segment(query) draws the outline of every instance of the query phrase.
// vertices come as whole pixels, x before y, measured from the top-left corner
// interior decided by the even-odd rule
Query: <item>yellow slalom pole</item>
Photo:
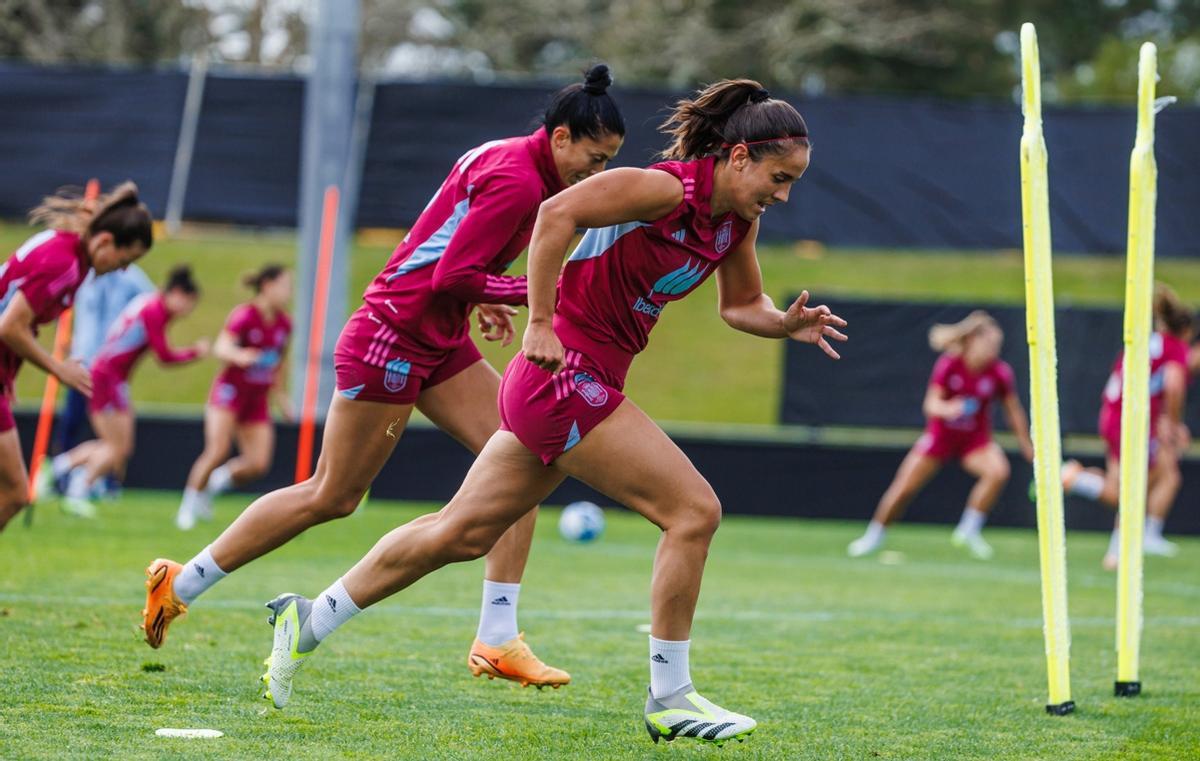
[[[1148,42],[1141,47],[1139,60],[1138,117],[1136,138],[1130,161],[1130,178],[1125,309],[1120,492],[1120,553],[1117,590],[1117,640],[1118,668],[1114,691],[1117,696],[1135,696],[1142,690],[1138,674],[1140,637],[1142,628],[1143,562],[1143,537],[1147,491],[1150,423],[1149,410],[1150,340],[1153,328],[1152,313],[1156,187],[1157,172],[1154,154],[1156,68],[1156,45]]]
[[[1070,637],[1068,613],[1065,538],[1061,481],[1061,445],[1058,400],[1047,164],[1048,158],[1042,130],[1039,56],[1035,27],[1027,22],[1021,28],[1024,128],[1020,147],[1027,332],[1031,372],[1031,405],[1044,630],[1049,686],[1048,713],[1065,716],[1075,709],[1070,690]]]

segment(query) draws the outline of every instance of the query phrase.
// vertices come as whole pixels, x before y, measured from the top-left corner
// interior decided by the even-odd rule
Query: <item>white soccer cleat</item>
[[[68,496],[63,498],[60,505],[63,512],[76,517],[86,519],[94,519],[98,516],[98,511],[95,505],[89,500],[76,497],[72,497]]]
[[[184,498],[179,506],[175,520],[175,524],[179,530],[186,531],[190,530],[196,525],[196,519],[191,500]]]
[[[42,504],[57,497],[58,495],[54,470],[52,463],[52,458],[46,457],[39,469],[36,481],[36,495],[35,504]]]
[[[874,553],[882,547],[883,543],[883,538],[875,538],[865,535],[850,543],[847,548],[847,554],[853,558],[864,557]]]
[[[266,605],[273,612],[267,621],[273,626],[273,646],[271,654],[264,662],[268,671],[262,675],[261,680],[265,687],[263,698],[272,701],[275,708],[282,709],[289,702],[294,677],[302,664],[315,650],[317,643],[304,627],[311,615],[312,603],[308,599],[296,594],[283,594]]]
[[[1160,536],[1153,536],[1146,534],[1144,538],[1143,548],[1144,554],[1163,557],[1174,557],[1179,553],[1178,545]]]
[[[689,738],[719,746],[732,739],[742,741],[756,729],[757,724],[754,719],[722,708],[703,697],[689,683],[675,693],[656,699],[652,694],[648,696],[644,715],[645,725],[650,736],[656,744],[661,738],[669,742],[679,738]]]
[[[979,532],[960,532],[956,530],[952,535],[952,544],[957,547],[965,547],[974,558],[981,560],[990,560],[994,554],[994,550]]]

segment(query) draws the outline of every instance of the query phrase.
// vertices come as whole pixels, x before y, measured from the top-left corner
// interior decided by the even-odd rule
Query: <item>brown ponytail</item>
[[[116,246],[123,247],[139,242],[148,250],[153,244],[152,217],[147,207],[140,201],[136,184],[127,180],[93,201],[86,200],[78,188],[62,188],[54,195],[44,197],[41,203],[29,212],[29,221],[56,230],[76,233],[86,239],[101,232],[112,233]]]
[[[750,79],[720,80],[698,92],[694,98],[679,100],[673,113],[658,129],[674,139],[661,156],[666,159],[687,160],[712,155],[726,157],[732,146],[741,143],[747,144],[751,159],[756,161],[769,154],[779,155],[788,152],[796,145],[809,146],[807,126],[797,110],[785,101],[773,99],[760,83]]]
[[[265,264],[261,269],[243,274],[241,281],[242,285],[247,288],[253,290],[255,294],[260,294],[264,285],[275,280],[286,272],[286,268],[280,264]]]
[[[1193,317],[1192,313],[1179,298],[1172,288],[1161,282],[1155,284],[1154,305],[1154,314],[1168,332],[1177,337],[1186,337],[1191,330]]]

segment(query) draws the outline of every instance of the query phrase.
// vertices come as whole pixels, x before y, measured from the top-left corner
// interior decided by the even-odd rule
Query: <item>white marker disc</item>
[[[160,737],[169,737],[193,739],[207,739],[218,738],[224,736],[223,732],[213,729],[191,728],[160,728],[154,733]]]

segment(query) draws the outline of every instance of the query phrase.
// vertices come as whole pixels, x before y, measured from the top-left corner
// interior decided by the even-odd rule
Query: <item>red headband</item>
[[[795,140],[802,141],[807,145],[809,140],[807,135],[797,135],[795,136],[783,136],[751,141],[740,141],[732,143],[722,143],[722,149],[728,149],[740,144],[748,146],[765,143],[789,140]]]

